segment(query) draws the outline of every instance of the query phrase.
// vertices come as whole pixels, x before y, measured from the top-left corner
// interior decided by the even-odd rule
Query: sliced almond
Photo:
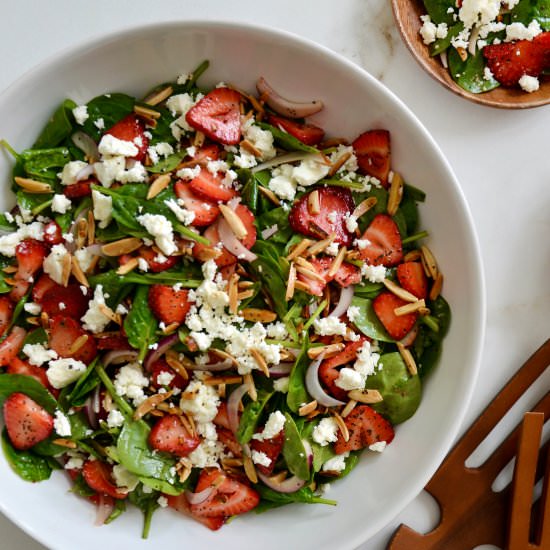
[[[401,342],[397,342],[397,347],[400,354],[411,375],[415,376],[418,372],[416,363],[412,354],[409,349],[406,348]]]
[[[109,256],[114,257],[120,256],[124,254],[128,254],[136,250],[141,247],[143,243],[140,238],[130,237],[115,241],[111,242],[102,246],[102,251],[105,255]]]
[[[424,244],[421,248],[421,257],[423,265],[429,277],[435,280],[439,272],[438,266],[434,256],[430,249],[426,246]]]
[[[309,239],[305,238],[292,248],[290,254],[285,258],[290,261],[301,255],[313,242]]]
[[[164,174],[159,176],[154,180],[150,186],[146,197],[148,200],[153,198],[157,196],[161,192],[168,187],[171,181],[171,174]]]
[[[111,321],[119,325],[122,323],[121,316],[113,311],[112,309],[105,304],[100,304],[99,303],[98,308],[105,317],[109,318]]]
[[[406,315],[410,313],[417,312],[423,308],[425,308],[425,303],[424,298],[420,300],[416,300],[415,302],[406,304],[402,306],[398,307],[394,309],[394,315],[399,316]]]
[[[369,197],[362,201],[355,209],[352,214],[352,218],[358,219],[374,207],[377,203],[376,197]]]
[[[340,268],[342,264],[347,251],[347,249],[344,245],[339,250],[338,254],[334,259],[328,272],[328,277],[334,277]]]
[[[208,353],[213,353],[219,357],[223,360],[228,359],[232,362],[234,366],[238,366],[238,363],[235,357],[227,352],[226,351],[215,348],[211,348]]]
[[[59,439],[54,439],[52,442],[56,445],[71,449],[76,449],[78,445],[74,441],[63,438],[57,438]]]
[[[87,237],[88,245],[94,244],[95,240],[95,220],[94,215],[92,210],[91,209],[88,213],[87,218]]]
[[[299,416],[307,416],[317,409],[318,404],[316,400],[313,400],[308,403],[301,406],[298,410],[298,412]]]
[[[203,132],[197,131],[196,130],[193,140],[193,146],[200,148],[204,143],[205,139],[205,135]]]
[[[421,254],[420,250],[416,249],[414,249],[404,255],[403,260],[405,262],[410,262],[417,261],[421,259]]]
[[[173,94],[173,90],[172,86],[167,86],[167,87],[157,91],[145,98],[144,103],[153,106],[160,104]]]
[[[148,119],[156,119],[160,118],[161,114],[159,111],[140,105],[135,105],[133,110],[135,114],[141,117]]]
[[[320,192],[316,189],[309,193],[307,201],[308,201],[308,210],[311,215],[315,215],[320,214],[321,210],[319,193]]]
[[[294,284],[294,289],[297,290],[299,290],[308,293],[310,292],[310,286],[305,283],[301,281],[297,280],[296,280]]]
[[[409,302],[413,302],[419,301],[417,297],[394,282],[388,279],[384,279],[383,283],[386,288],[395,295],[405,301]]]
[[[254,296],[255,292],[253,289],[249,289],[251,290],[246,290],[242,292],[240,292],[237,296],[238,301],[240,302]]]
[[[244,239],[248,235],[248,231],[240,217],[236,213],[233,209],[223,204],[219,204],[219,208],[224,218],[227,222],[233,232],[238,239]]]
[[[338,171],[347,161],[352,156],[352,152],[350,151],[346,151],[336,159],[335,160],[332,164],[327,176],[331,177],[335,175]]]
[[[345,348],[345,344],[342,342],[323,346],[312,347],[308,349],[307,354],[310,359],[316,359],[322,354],[325,359],[332,357],[340,352]]]
[[[233,273],[229,279],[228,288],[229,310],[233,315],[237,314],[238,308],[238,286],[239,274]]]
[[[86,287],[90,287],[89,281],[88,281],[86,276],[82,270],[79,263],[77,258],[73,255],[71,262],[71,270],[73,275],[78,282],[82,285]]]
[[[248,393],[253,402],[257,401],[257,390],[251,373],[248,373],[244,375],[244,383],[246,383],[248,387]]]
[[[271,311],[266,309],[254,308],[245,308],[239,311],[239,313],[245,320],[253,322],[268,323],[274,322],[277,318],[277,314]]]
[[[351,412],[355,407],[357,405],[357,401],[350,399],[342,410],[340,415],[344,418],[346,418]]]
[[[285,296],[286,301],[291,300],[294,294],[295,286],[297,281],[296,278],[296,268],[294,263],[290,263],[289,273]]]
[[[71,269],[73,258],[70,254],[65,254],[62,259],[62,265],[61,282],[62,286],[67,287],[71,273],[72,269]]]
[[[387,207],[387,213],[391,216],[395,215],[399,207],[402,198],[403,192],[403,186],[404,184],[403,179],[399,173],[394,172],[391,181],[388,198]]]
[[[134,420],[138,420],[150,412],[154,409],[161,403],[169,399],[172,395],[172,391],[168,391],[164,393],[158,393],[151,396],[144,400],[136,409],[133,416]]]
[[[456,48],[456,50],[461,60],[461,61],[465,62],[467,60],[468,54],[466,49],[460,46]]]
[[[342,417],[337,412],[333,412],[333,417],[337,424],[340,431],[345,442],[349,441],[350,436],[349,431]]]
[[[73,341],[69,348],[68,355],[72,356],[76,353],[88,342],[89,338],[88,334],[82,334],[82,335],[77,338],[77,339]]]
[[[268,379],[270,376],[269,368],[265,359],[259,350],[255,348],[250,348],[250,353],[254,359],[259,368]]]
[[[440,272],[438,272],[437,276],[434,281],[429,293],[429,299],[433,301],[434,300],[440,295],[442,289],[443,281],[443,274]]]
[[[348,393],[348,397],[352,400],[363,403],[368,404],[372,404],[377,403],[383,401],[383,398],[379,391],[374,389],[365,389],[363,390],[352,390]]]
[[[252,144],[249,140],[245,139],[240,142],[239,146],[244,150],[250,154],[258,158],[262,156],[262,151],[261,151]]]
[[[14,179],[17,185],[26,191],[33,194],[46,194],[53,193],[52,187],[47,183],[38,181],[33,179],[21,177],[16,176]]]
[[[132,258],[118,268],[116,272],[119,275],[123,275],[129,273],[139,266],[139,262],[138,258]]]
[[[218,376],[213,376],[209,378],[204,379],[203,382],[204,385],[211,386],[222,384],[242,384],[243,380],[243,377],[239,375],[222,375]]]
[[[257,483],[258,479],[255,467],[250,456],[244,454],[243,461],[243,465],[245,473],[249,480],[253,483]]]
[[[326,279],[316,271],[307,268],[297,264],[296,269],[297,272],[302,274],[311,279],[317,280],[318,281],[322,283],[326,283]]]
[[[167,335],[171,334],[176,331],[179,327],[181,323],[175,322],[174,322],[167,325],[162,329],[163,334]]]
[[[274,204],[278,206],[282,205],[279,199],[270,189],[265,187],[261,185],[258,186],[258,191],[260,192]]]
[[[9,274],[10,274],[14,273],[18,271],[18,269],[17,267],[13,265],[9,265],[2,269],[3,272]]]
[[[336,237],[336,233],[332,233],[326,238],[320,241],[315,242],[313,245],[308,248],[305,255],[308,256],[314,256],[322,252],[329,246],[330,246]]]

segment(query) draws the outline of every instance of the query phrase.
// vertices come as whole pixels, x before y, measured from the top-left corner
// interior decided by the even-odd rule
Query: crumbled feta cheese
[[[347,230],[351,233],[354,233],[358,227],[357,218],[350,213],[347,213],[345,217],[345,222]]]
[[[146,169],[141,162],[133,161],[129,164],[128,169],[123,171],[119,174],[117,179],[122,183],[139,183],[147,181],[147,173]]]
[[[212,421],[216,415],[221,401],[215,387],[203,384],[199,379],[195,379],[190,382],[182,396],[180,403],[180,407],[183,411],[192,415],[195,420],[201,423],[207,423]]]
[[[82,374],[86,371],[86,366],[83,362],[75,360],[71,358],[58,358],[60,359],[50,360],[48,368],[46,372],[49,382],[54,389],[60,389],[78,380]]]
[[[469,29],[476,25],[484,25],[496,19],[500,11],[501,5],[501,0],[463,0],[462,4],[459,10],[459,18],[464,24],[465,28]]]
[[[191,180],[197,177],[200,173],[201,169],[200,165],[196,165],[195,167],[191,168],[183,168],[177,171],[176,174],[177,177],[184,180]]]
[[[356,389],[363,389],[365,384],[364,377],[360,373],[353,369],[347,367],[343,367],[339,372],[337,377],[335,381],[335,385],[342,389],[346,391],[350,391]]]
[[[274,158],[276,155],[276,150],[274,144],[273,136],[270,131],[261,128],[253,123],[253,119],[252,118],[243,125],[243,132],[244,138],[248,140],[256,150],[260,152],[260,160],[265,161]],[[241,149],[241,155],[243,152],[241,147]]]
[[[523,23],[517,22],[512,23],[506,26],[506,36],[504,41],[507,42],[518,40],[532,40],[542,32],[542,30],[538,21],[534,19],[526,27]]]
[[[158,497],[157,501],[158,505],[162,508],[166,508],[168,505],[168,498],[162,495]]]
[[[164,215],[151,214],[147,213],[137,217],[137,221],[154,237],[156,244],[163,253],[168,256],[177,251],[177,247],[175,243],[172,225],[168,219]]]
[[[139,478],[126,469],[123,465],[119,464],[114,464],[112,471],[114,480],[118,488],[125,492],[130,492],[134,490],[139,483]]]
[[[271,413],[267,421],[263,430],[259,433],[255,433],[252,437],[257,440],[262,441],[273,438],[277,435],[283,430],[286,420],[285,416],[282,412],[277,410]]]
[[[124,417],[121,412],[117,409],[112,409],[108,414],[106,421],[109,428],[116,428],[121,427],[124,423]]]
[[[435,42],[436,38],[437,26],[431,21],[431,17],[428,15],[423,15],[419,17],[423,23],[419,32],[421,34],[424,44],[428,45]]]
[[[40,314],[41,310],[41,306],[38,304],[34,302],[28,302],[23,305],[25,311],[30,314],[35,316]]]
[[[253,463],[267,467],[271,464],[272,460],[263,452],[261,451],[253,450],[251,453],[251,458]]]
[[[325,446],[336,441],[339,428],[336,420],[332,417],[324,417],[314,429],[312,435],[313,441],[321,446]]]
[[[269,324],[266,328],[267,336],[274,339],[279,340],[283,340],[288,336],[288,332],[284,323],[279,321]]]
[[[79,266],[83,272],[86,272],[90,267],[95,256],[93,252],[89,248],[81,248],[75,251],[74,256],[77,261]]]
[[[292,172],[292,176],[298,185],[302,185],[305,187],[315,184],[329,173],[330,167],[319,155],[313,155],[301,161],[299,165],[293,168]]]
[[[99,154],[111,157],[111,156],[134,157],[139,153],[139,149],[133,142],[120,139],[110,134],[104,134],[102,137],[98,145]]]
[[[128,314],[129,311],[128,310],[122,303],[118,304],[114,312],[120,315],[124,315]]]
[[[273,388],[275,392],[276,391],[283,393],[288,393],[289,387],[289,383],[290,379],[287,375],[287,377],[282,377],[274,380],[273,384]]]
[[[52,349],[45,348],[43,344],[38,343],[36,344],[25,344],[22,351],[28,357],[29,363],[33,365],[40,366],[45,363],[53,359],[57,359],[58,355],[56,351]]]
[[[361,268],[361,272],[362,276],[370,281],[370,282],[375,283],[383,282],[385,278],[386,274],[386,268],[382,265],[373,266],[375,265],[362,264]]]
[[[272,190],[275,195],[284,200],[293,200],[296,194],[296,189],[297,185],[293,177],[293,166],[289,164],[283,164],[273,169],[271,178],[268,184],[269,189]]]
[[[57,244],[52,247],[49,255],[45,259],[43,263],[43,269],[46,274],[49,275],[52,280],[59,284],[63,284],[63,275],[65,262],[65,258],[69,253],[63,244]]]
[[[76,122],[80,125],[84,125],[84,124],[89,117],[88,111],[87,109],[87,105],[82,105],[75,107],[72,111],[72,112]]]
[[[99,129],[101,130],[105,129],[105,122],[103,118],[99,118],[94,121],[94,125]]]
[[[99,228],[106,228],[112,219],[113,215],[112,197],[101,193],[96,190],[92,190],[93,214],[95,219],[101,223],[97,224]]]
[[[94,170],[98,179],[103,186],[109,188],[113,182],[119,180],[121,176],[125,171],[126,161],[123,156],[115,156],[113,157],[104,159],[94,164]]]
[[[138,259],[138,267],[141,271],[146,272],[147,272],[149,268],[149,264],[148,263],[144,258],[140,257]]]
[[[169,143],[165,142],[160,142],[156,144],[148,147],[147,153],[153,164],[159,163],[160,157],[166,157],[174,153],[174,149]]]
[[[164,371],[157,375],[156,381],[158,385],[167,386],[174,380],[175,376],[175,374],[173,374],[167,371]]]
[[[329,317],[319,318],[315,319],[313,323],[316,334],[323,336],[334,335],[340,335],[344,336],[346,334],[347,330],[346,324],[342,322],[336,317]]]
[[[345,460],[349,455],[349,451],[340,455],[333,457],[325,462],[322,467],[322,471],[337,472],[342,472],[345,468]]]
[[[78,160],[68,162],[64,165],[62,171],[58,176],[60,179],[62,185],[70,185],[75,184],[78,180],[77,178],[82,170],[88,167],[88,163]]]
[[[42,222],[33,222],[33,223],[26,225],[22,223],[16,231],[0,236],[0,254],[9,257],[15,256],[15,250],[18,244],[25,239],[28,238],[44,241],[44,226]]]
[[[174,199],[164,200],[165,203],[176,216],[176,218],[180,221],[185,225],[190,225],[194,221],[195,217],[195,212],[184,208],[178,205]]]
[[[54,429],[57,434],[62,437],[69,437],[72,435],[71,426],[70,422],[66,415],[60,410],[56,410],[54,417]]]
[[[110,319],[102,310],[102,306],[106,306],[105,299],[106,297],[103,292],[103,286],[99,284],[95,287],[93,299],[88,303],[88,309],[85,314],[81,319],[83,323],[83,328],[94,333],[102,332],[109,323]]]
[[[337,256],[337,255],[339,251],[339,244],[336,242],[332,242],[330,245],[325,248],[325,253],[331,256]]]
[[[63,469],[70,470],[79,470],[83,468],[84,462],[84,458],[82,454],[77,451],[69,450],[68,449],[67,454],[69,458],[65,464]]]
[[[346,313],[349,320],[352,323],[356,321],[360,315],[360,310],[359,306],[355,306],[351,305],[353,306],[349,306]]]
[[[372,444],[368,447],[370,451],[380,452],[380,453],[384,451],[387,445],[386,441],[379,441]]]
[[[70,209],[72,205],[71,201],[65,195],[61,194],[55,194],[52,200],[51,208],[53,212],[56,212],[62,214],[66,213]]]
[[[115,376],[114,381],[114,385],[117,395],[128,398],[133,400],[134,404],[137,406],[145,399],[145,395],[143,389],[149,385],[149,379],[143,375],[141,367],[138,363],[131,363],[122,367]]]
[[[531,93],[538,90],[540,84],[538,78],[533,76],[527,75],[523,75],[519,80],[519,84],[522,89],[527,92]]]

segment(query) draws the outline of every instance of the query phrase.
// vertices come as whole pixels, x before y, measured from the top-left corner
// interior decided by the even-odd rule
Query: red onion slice
[[[103,358],[103,366],[106,367],[111,364],[120,364],[126,362],[131,362],[136,360],[138,356],[138,352],[131,350],[112,350],[105,354]]]
[[[251,168],[251,172],[254,173],[270,168],[283,164],[290,163],[303,160],[310,156],[310,152],[292,152],[286,154],[274,157],[274,158],[257,165]]]
[[[261,235],[262,239],[266,240],[270,238],[273,235],[278,232],[278,226],[279,225],[275,224],[269,227],[268,227],[261,232]]]
[[[320,383],[318,375],[319,367],[322,361],[323,353],[320,357],[311,363],[308,368],[305,379],[306,387],[309,393],[317,402],[319,404],[326,407],[334,407],[346,404],[345,403],[332,397],[325,392]]]
[[[277,365],[272,365],[269,369],[270,376],[274,378],[281,377],[289,375],[293,367],[294,362],[282,362]]]
[[[341,289],[339,300],[334,309],[329,315],[331,317],[335,317],[339,318],[347,312],[347,310],[351,304],[354,294],[354,286],[352,285]]]
[[[256,260],[257,256],[243,245],[238,239],[224,218],[220,218],[218,222],[218,229],[220,240],[226,249],[240,260],[245,260],[249,262]]]
[[[187,500],[190,505],[198,505],[204,502],[211,496],[212,492],[218,488],[225,479],[221,473],[208,487],[201,491],[196,493],[189,491],[185,491],[185,496]]]
[[[99,494],[99,501],[96,510],[96,514],[95,525],[100,526],[104,524],[106,520],[110,517],[114,509],[114,502],[113,498],[107,495]]]
[[[81,131],[76,131],[71,137],[72,140],[76,147],[80,149],[87,156],[89,161],[91,162],[99,159],[99,154],[98,147],[94,140],[86,133]]]
[[[159,341],[154,349],[150,349],[145,357],[143,364],[144,368],[147,372],[150,372],[152,365],[174,345],[179,342],[179,336],[177,332],[163,338],[160,342]]]
[[[275,491],[282,493],[291,493],[295,492],[304,487],[307,482],[304,480],[302,480],[296,476],[293,476],[282,481],[273,478],[265,475],[258,471],[257,470],[257,475],[260,480],[268,487]]]
[[[272,108],[275,112],[288,118],[301,118],[309,116],[322,110],[324,106],[322,101],[318,100],[314,100],[306,102],[300,102],[289,100],[283,97],[274,90],[263,77],[260,77],[256,84],[257,89],[260,95],[264,96],[268,106]]]
[[[208,364],[196,364],[192,369],[199,371],[205,371],[216,372],[223,371],[227,370],[232,367],[234,363],[231,359],[226,359],[219,362]]]
[[[75,177],[76,181],[80,181],[88,179],[93,173],[94,175],[94,166],[90,164],[89,164],[78,172]]]
[[[308,440],[304,439],[302,439],[302,443],[306,452],[306,458],[307,456],[309,466],[311,467],[313,463],[313,450]]]
[[[241,401],[243,396],[247,393],[248,389],[248,384],[243,384],[235,389],[230,395],[227,402],[227,413],[229,426],[232,432],[236,434],[239,424],[239,405]]]

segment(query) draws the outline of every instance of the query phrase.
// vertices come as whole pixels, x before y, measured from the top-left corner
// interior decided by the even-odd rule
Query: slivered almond
[[[182,356],[177,352],[173,350],[168,350],[165,354],[165,359],[169,366],[178,374],[185,380],[189,379],[189,375],[187,371],[188,366],[193,362],[186,360],[187,364],[182,360]]]
[[[87,221],[87,240],[89,245],[94,244],[95,240],[95,220],[92,209],[88,212]]]
[[[161,114],[159,111],[140,105],[135,105],[133,110],[136,115],[141,116],[145,118],[152,119],[156,119],[160,118]]]
[[[256,157],[260,157],[262,156],[262,152],[252,144],[249,140],[245,139],[241,141],[239,145],[247,152],[251,154]]]
[[[248,393],[253,402],[257,401],[257,390],[251,373],[248,373],[244,375],[244,383],[247,384],[248,388]]]
[[[347,162],[352,155],[352,151],[346,151],[346,152],[339,156],[332,164],[330,169],[328,173],[329,178],[330,177],[334,176],[339,169]]]
[[[228,287],[229,309],[230,313],[235,315],[238,310],[238,286],[239,274],[233,273],[229,280]]]
[[[388,198],[387,207],[387,213],[391,216],[395,215],[397,211],[401,201],[403,193],[403,186],[404,184],[403,179],[399,173],[394,172],[391,181]]]
[[[319,191],[316,189],[309,193],[308,198],[308,210],[311,215],[318,215],[321,211],[320,200],[319,195]]]
[[[269,368],[265,359],[258,349],[254,348],[250,348],[250,353],[254,359],[257,364],[259,368],[268,379],[270,376]]]
[[[286,258],[289,262],[290,261],[301,255],[313,242],[309,239],[305,238],[296,245],[294,247]]]
[[[215,348],[211,348],[208,353],[212,353],[216,355],[222,359],[228,359],[232,362],[234,366],[238,366],[238,363],[235,357],[227,352],[226,351]]]
[[[83,247],[87,239],[88,233],[88,223],[86,218],[82,218],[77,222],[76,241],[76,248],[79,249]]]
[[[136,250],[141,247],[143,243],[142,243],[141,239],[133,237],[121,239],[120,240],[111,242],[102,246],[102,251],[105,255],[114,257],[123,255],[124,254],[128,254]]]
[[[314,279],[323,283],[327,282],[326,281],[325,278],[316,271],[307,268],[300,265],[296,265],[296,271],[312,279]]]
[[[255,467],[250,456],[246,455],[243,458],[243,465],[245,473],[248,479],[253,483],[257,483],[258,479]]]
[[[307,354],[310,359],[316,359],[322,354],[325,359],[332,357],[341,351],[345,348],[345,344],[341,342],[324,346],[312,347],[308,349]]]
[[[400,354],[405,364],[411,375],[415,376],[418,372],[416,363],[412,354],[409,349],[406,348],[401,342],[397,342],[397,347]]]
[[[434,256],[430,249],[426,246],[422,244],[421,249],[421,257],[422,263],[426,271],[428,276],[435,280],[439,272],[438,266]]]
[[[362,201],[355,209],[352,214],[354,218],[358,219],[371,209],[378,203],[376,197],[369,197]]]
[[[252,281],[238,281],[238,285],[237,285],[239,289],[247,289],[255,285],[254,284]]]
[[[14,278],[5,277],[4,280],[8,285],[13,286],[17,283]]]
[[[148,96],[143,102],[147,104],[153,106],[160,104],[173,94],[173,90],[172,86],[167,86],[167,87],[157,91]]]
[[[17,267],[13,265],[11,265],[2,269],[3,272],[9,274],[17,272]]]
[[[300,290],[304,292],[308,293],[310,289],[308,285],[302,281],[296,280],[294,284],[294,289],[296,290]]]
[[[112,321],[119,325],[121,324],[121,316],[113,311],[112,309],[105,304],[100,304],[99,303],[98,308],[101,312],[104,315]]]
[[[233,232],[238,239],[243,239],[248,235],[248,231],[245,226],[240,217],[229,207],[220,203],[219,208],[224,218],[227,222]]]
[[[305,255],[308,256],[313,256],[322,252],[329,246],[330,246],[336,237],[336,233],[331,233],[328,237],[320,241],[315,242],[313,245],[308,248]]]
[[[222,384],[241,384],[243,381],[243,377],[239,375],[222,375],[218,376],[213,376],[209,378],[204,379],[203,382],[204,385],[211,386]]]
[[[179,416],[179,419],[182,424],[191,435],[195,435],[196,433],[196,428],[194,420],[192,416],[187,414],[186,412],[183,412],[183,414]]]
[[[349,431],[341,415],[336,412],[333,412],[333,417],[337,424],[340,431],[345,442],[349,441],[349,437],[350,437]]]
[[[170,174],[164,174],[159,176],[154,180],[150,186],[146,197],[148,200],[153,198],[157,196],[162,191],[167,188],[171,181],[171,178]]]
[[[49,327],[49,317],[47,313],[43,311],[40,315],[40,320],[41,324],[44,329],[48,329]]]
[[[418,301],[418,298],[394,282],[388,279],[384,279],[383,283],[386,288],[395,295],[405,301],[414,303],[414,302]]]
[[[28,324],[30,324],[34,326],[39,326],[40,324],[40,318],[38,317],[28,317],[26,320]]]
[[[136,409],[133,416],[134,420],[138,420],[157,407],[161,403],[165,401],[171,397],[173,392],[172,391],[168,391],[164,393],[158,393],[149,397],[142,402]]]
[[[274,322],[277,318],[277,314],[271,311],[266,309],[254,308],[245,308],[239,311],[239,313],[245,320],[253,322],[268,323]]]
[[[46,194],[53,193],[52,187],[47,183],[38,181],[33,179],[21,177],[15,177],[14,179],[17,185],[26,191],[33,194]]]
[[[71,269],[73,257],[69,254],[65,254],[62,259],[62,265],[61,282],[62,286],[67,287],[71,273]]]
[[[303,257],[299,256],[295,258],[295,263],[312,271],[316,271],[314,265]]]
[[[228,467],[231,468],[239,468],[243,466],[243,459],[241,458],[236,458],[231,457],[227,458],[223,458],[221,461],[222,466],[224,469]]]
[[[374,389],[365,389],[363,390],[352,390],[348,393],[348,397],[354,401],[363,403],[368,404],[372,404],[377,403],[383,401],[383,398],[379,391]]]
[[[296,268],[294,263],[290,263],[289,273],[285,296],[287,302],[293,298],[294,292],[297,280],[296,279]]]
[[[289,473],[285,470],[282,470],[282,471],[278,473],[271,476],[270,475],[270,479],[277,483],[280,483],[285,480],[288,474]]]
[[[192,471],[192,465],[190,461],[185,458],[181,458],[176,465],[176,470],[180,483],[184,483],[189,477]]]
[[[157,404],[157,409],[167,414],[174,415],[178,415],[178,416],[183,414],[183,411],[178,407],[168,403],[162,403],[158,405]]]
[[[180,324],[181,323],[173,322],[168,325],[164,326],[164,328],[162,330],[163,334],[167,334],[166,335],[170,334],[174,332],[179,328]]]
[[[461,60],[461,61],[465,62],[467,60],[468,54],[466,49],[462,47],[457,47],[456,50]]]
[[[205,134],[199,131],[196,131],[195,134],[193,141],[193,146],[200,148],[204,143],[205,139]]]
[[[73,255],[71,263],[71,270],[73,275],[80,284],[88,288],[90,285],[85,274],[84,273],[81,268],[77,258]]]
[[[349,250],[351,251],[347,251],[345,259],[346,261],[359,260],[361,256],[359,250]]]
[[[415,312],[420,312],[418,311],[425,307],[425,302],[423,298],[414,302],[403,305],[394,309],[394,313],[396,316],[400,316]]]
[[[218,395],[221,399],[225,399],[226,397],[226,389],[227,385],[225,384],[219,384],[217,388],[217,391]]]
[[[55,445],[58,445],[67,448],[72,449],[76,449],[78,445],[74,441],[62,438],[59,438],[52,441]]]
[[[316,400],[313,400],[308,403],[301,406],[298,410],[299,417],[300,416],[307,416],[317,409],[318,404]]]
[[[240,292],[237,296],[237,298],[239,302],[245,300],[254,296],[255,292],[253,289],[249,289],[251,290],[246,290],[242,292]]]
[[[430,290],[429,295],[429,299],[433,301],[434,300],[438,297],[441,292],[442,288],[443,280],[443,275],[440,271],[436,277]]]
[[[342,410],[340,415],[344,418],[346,418],[351,412],[355,407],[357,405],[357,401],[350,399]]]
[[[267,198],[277,206],[278,206],[282,205],[279,199],[270,189],[265,187],[261,185],[258,186],[258,191],[263,194]]]
[[[138,258],[132,258],[118,268],[116,272],[119,275],[123,275],[128,273],[132,271],[139,266],[139,262]]]
[[[85,345],[89,338],[90,337],[86,334],[82,334],[82,335],[77,338],[77,339],[73,341],[69,349],[68,354],[69,356],[73,356],[76,353]]]
[[[421,254],[420,250],[416,249],[414,249],[404,255],[403,262],[408,262],[417,261],[421,259]]]
[[[336,275],[342,264],[347,251],[347,248],[343,245],[339,250],[338,254],[334,259],[328,272],[328,277],[332,277]]]

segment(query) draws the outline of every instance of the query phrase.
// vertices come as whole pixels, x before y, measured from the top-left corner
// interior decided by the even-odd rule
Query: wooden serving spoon
[[[400,33],[406,45],[416,60],[426,71],[430,75],[441,84],[459,96],[482,105],[508,109],[525,109],[550,104],[550,81],[542,82],[538,91],[528,93],[518,88],[506,88],[501,86],[490,91],[476,94],[466,91],[453,81],[448,70],[442,65],[438,56],[434,57],[430,56],[428,47],[424,44],[419,33],[422,23],[419,16],[426,14],[422,0],[392,0],[393,13]]]

